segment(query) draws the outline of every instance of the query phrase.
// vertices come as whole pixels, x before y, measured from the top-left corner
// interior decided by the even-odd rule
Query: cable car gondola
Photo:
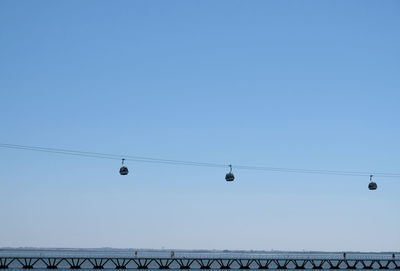
[[[125,160],[123,157],[122,162],[122,166],[119,171],[120,175],[128,175],[129,171],[127,167],[124,166],[124,162]]]
[[[369,190],[376,190],[377,188],[377,184],[374,182],[372,180],[373,175],[370,175],[370,182],[368,186]]]
[[[228,183],[229,182],[234,181],[234,177],[235,178],[233,173],[232,172],[232,165],[229,165],[230,169],[230,172],[226,174],[225,179]]]

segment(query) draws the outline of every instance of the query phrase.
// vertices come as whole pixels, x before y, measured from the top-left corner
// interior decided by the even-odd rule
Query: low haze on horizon
[[[150,1],[4,1],[0,2],[0,143],[4,143],[223,164],[309,169],[399,173],[400,135],[400,1],[394,1]],[[377,191],[368,191],[369,177],[308,174],[240,169],[233,167],[235,181],[227,183],[224,177],[230,168],[186,166],[127,161],[128,176],[119,176],[120,161],[0,148],[0,247],[67,247],[74,248],[103,247],[126,248],[134,247],[155,248],[306,251],[400,251],[400,178],[374,178],[378,185]]]

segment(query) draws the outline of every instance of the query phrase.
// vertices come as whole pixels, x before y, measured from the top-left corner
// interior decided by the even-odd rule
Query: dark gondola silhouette
[[[230,172],[226,174],[225,179],[228,183],[229,182],[234,181],[234,177],[235,178],[233,173],[232,172],[232,165],[229,165],[230,169]]]
[[[372,180],[373,175],[370,175],[370,182],[368,186],[369,190],[376,190],[377,188],[377,184],[374,182]]]
[[[123,157],[122,161],[122,165],[119,171],[120,175],[128,175],[129,171],[127,167],[124,166],[125,159]]]

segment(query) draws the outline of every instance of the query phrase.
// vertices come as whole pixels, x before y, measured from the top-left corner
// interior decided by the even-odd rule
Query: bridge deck
[[[155,269],[312,269],[316,270],[327,269],[359,269],[372,270],[381,269],[400,270],[400,259],[392,257],[359,257],[355,256],[343,258],[344,257],[298,257],[290,256],[260,257],[155,257],[79,257],[75,256],[57,257],[46,257],[0,256],[0,269],[35,269],[39,268],[56,269]]]

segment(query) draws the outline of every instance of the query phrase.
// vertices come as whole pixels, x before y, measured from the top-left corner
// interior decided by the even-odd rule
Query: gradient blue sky
[[[0,142],[210,162],[282,167],[399,172],[400,134],[400,1],[5,1],[0,3]],[[400,179],[376,179],[380,188],[374,192],[367,191],[368,178],[260,172],[233,169],[237,179],[232,184],[224,181],[225,169],[127,163],[132,173],[125,177],[118,176],[119,162],[114,161],[0,149],[0,246],[186,248],[227,249],[338,250],[388,251],[400,249]]]

